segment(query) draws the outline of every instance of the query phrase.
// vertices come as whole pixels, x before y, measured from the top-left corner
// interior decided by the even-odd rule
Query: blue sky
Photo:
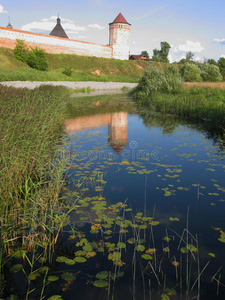
[[[154,48],[160,49],[160,42],[167,41],[171,46],[170,57],[170,61],[178,61],[186,55],[186,52],[191,51],[195,54],[194,59],[199,60],[213,58],[217,61],[221,56],[225,56],[225,0],[188,0],[160,0],[156,1],[148,0],[123,0],[85,0],[81,1],[73,0],[37,0],[33,1],[29,0],[0,0],[0,26],[5,27],[8,23],[8,16],[14,29],[18,29],[47,34],[52,30],[56,23],[56,19],[59,13],[62,25],[70,38],[78,40],[82,40],[102,44],[108,44],[109,39],[108,24],[114,20],[117,15],[121,12],[129,23],[131,23],[130,44],[130,54],[140,54],[141,50],[146,50],[152,56]]]

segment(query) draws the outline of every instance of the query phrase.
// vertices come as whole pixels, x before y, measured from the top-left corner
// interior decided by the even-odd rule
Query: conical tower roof
[[[58,37],[67,38],[68,40],[68,37],[61,24],[61,21],[59,17],[57,19],[57,23],[56,25],[51,32],[50,35]]]
[[[13,29],[13,27],[10,23],[10,16],[8,17],[9,21],[8,26],[7,24],[6,28]]]
[[[118,15],[112,23],[109,24],[113,24],[116,23],[121,23],[130,25],[126,20],[122,14],[120,12]]]
[[[13,29],[13,27],[9,22],[6,28]]]

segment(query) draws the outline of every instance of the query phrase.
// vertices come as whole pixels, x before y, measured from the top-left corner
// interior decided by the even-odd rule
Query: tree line
[[[210,82],[217,82],[225,80],[225,58],[221,57],[217,62],[213,59],[207,59],[201,63],[193,60],[194,56],[193,52],[190,51],[186,53],[186,57],[182,59],[178,62],[172,64],[178,64],[180,71],[184,81],[193,82],[209,81]],[[151,59],[147,51],[142,51],[141,55],[144,55],[151,61],[168,63],[169,61],[168,57],[171,47],[168,42],[161,42],[161,49],[153,49],[153,55]]]

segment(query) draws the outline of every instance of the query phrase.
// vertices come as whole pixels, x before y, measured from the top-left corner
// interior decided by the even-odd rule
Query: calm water
[[[225,291],[222,284],[225,284],[225,275],[223,269],[225,248],[223,230],[225,231],[225,187],[224,174],[225,170],[224,153],[212,139],[208,139],[206,134],[199,126],[186,124],[173,118],[154,115],[145,118],[124,112],[91,115],[66,121],[68,136],[64,147],[70,152],[72,167],[69,172],[70,188],[74,192],[79,190],[82,194],[77,211],[71,214],[71,221],[84,235],[92,245],[106,243],[123,243],[121,247],[112,249],[107,244],[105,252],[97,251],[97,255],[78,268],[73,266],[67,270],[79,273],[78,277],[65,292],[64,299],[76,299],[70,296],[76,293],[78,299],[114,299],[140,299],[159,299],[165,295],[171,299],[201,299],[225,299]],[[115,282],[108,277],[101,279],[110,282],[110,289],[93,286],[95,275],[102,270],[116,274],[122,272]],[[117,265],[110,260],[108,255],[117,251],[121,253],[121,260],[125,264]],[[132,250],[135,246],[127,241],[133,237],[137,240],[135,245],[143,245],[144,249]],[[110,226],[108,220],[112,215],[117,223]],[[142,254],[149,254],[154,258],[148,261]],[[123,227],[125,218],[133,224]],[[188,297],[185,291],[189,282]],[[177,295],[171,295],[173,287]],[[77,249],[83,245],[77,244]],[[96,233],[90,232],[96,229]]]

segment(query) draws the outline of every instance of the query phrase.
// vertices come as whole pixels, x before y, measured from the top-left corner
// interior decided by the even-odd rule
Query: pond
[[[124,109],[114,113],[97,113],[66,120],[68,138],[65,142],[65,147],[70,153],[72,166],[68,173],[71,191],[83,193],[76,212],[70,214],[71,223],[76,224],[76,228],[82,231],[84,240],[77,244],[79,250],[87,244],[91,250],[101,247],[94,259],[81,271],[84,281],[81,285],[74,282],[69,291],[77,294],[77,299],[135,299],[201,299],[224,299],[225,292],[223,284],[224,273],[223,268],[224,260],[225,224],[224,220],[225,204],[225,193],[224,174],[225,170],[224,153],[215,140],[209,138],[200,125],[191,124],[173,117],[147,113],[143,115],[128,112]],[[84,282],[89,284],[84,289]],[[90,277],[83,275],[88,272]]]
[[[75,299],[114,300],[167,299],[224,299],[225,293],[224,251],[225,247],[225,189],[224,174],[225,170],[224,151],[221,143],[214,134],[206,131],[201,124],[193,124],[178,118],[138,110],[126,95],[118,96],[118,103],[110,101],[80,99],[78,108],[71,112],[70,119],[65,120],[67,135],[62,142],[69,168],[66,174],[67,182],[62,191],[62,197],[65,207],[71,206],[69,218],[54,247],[54,254],[49,256],[49,262],[37,253],[32,254],[30,260],[26,257],[28,267],[32,259],[39,264],[28,277],[29,287],[21,276],[22,270],[21,260],[25,252],[13,257],[15,263],[10,265],[7,287],[15,295],[27,295],[11,299]]]

